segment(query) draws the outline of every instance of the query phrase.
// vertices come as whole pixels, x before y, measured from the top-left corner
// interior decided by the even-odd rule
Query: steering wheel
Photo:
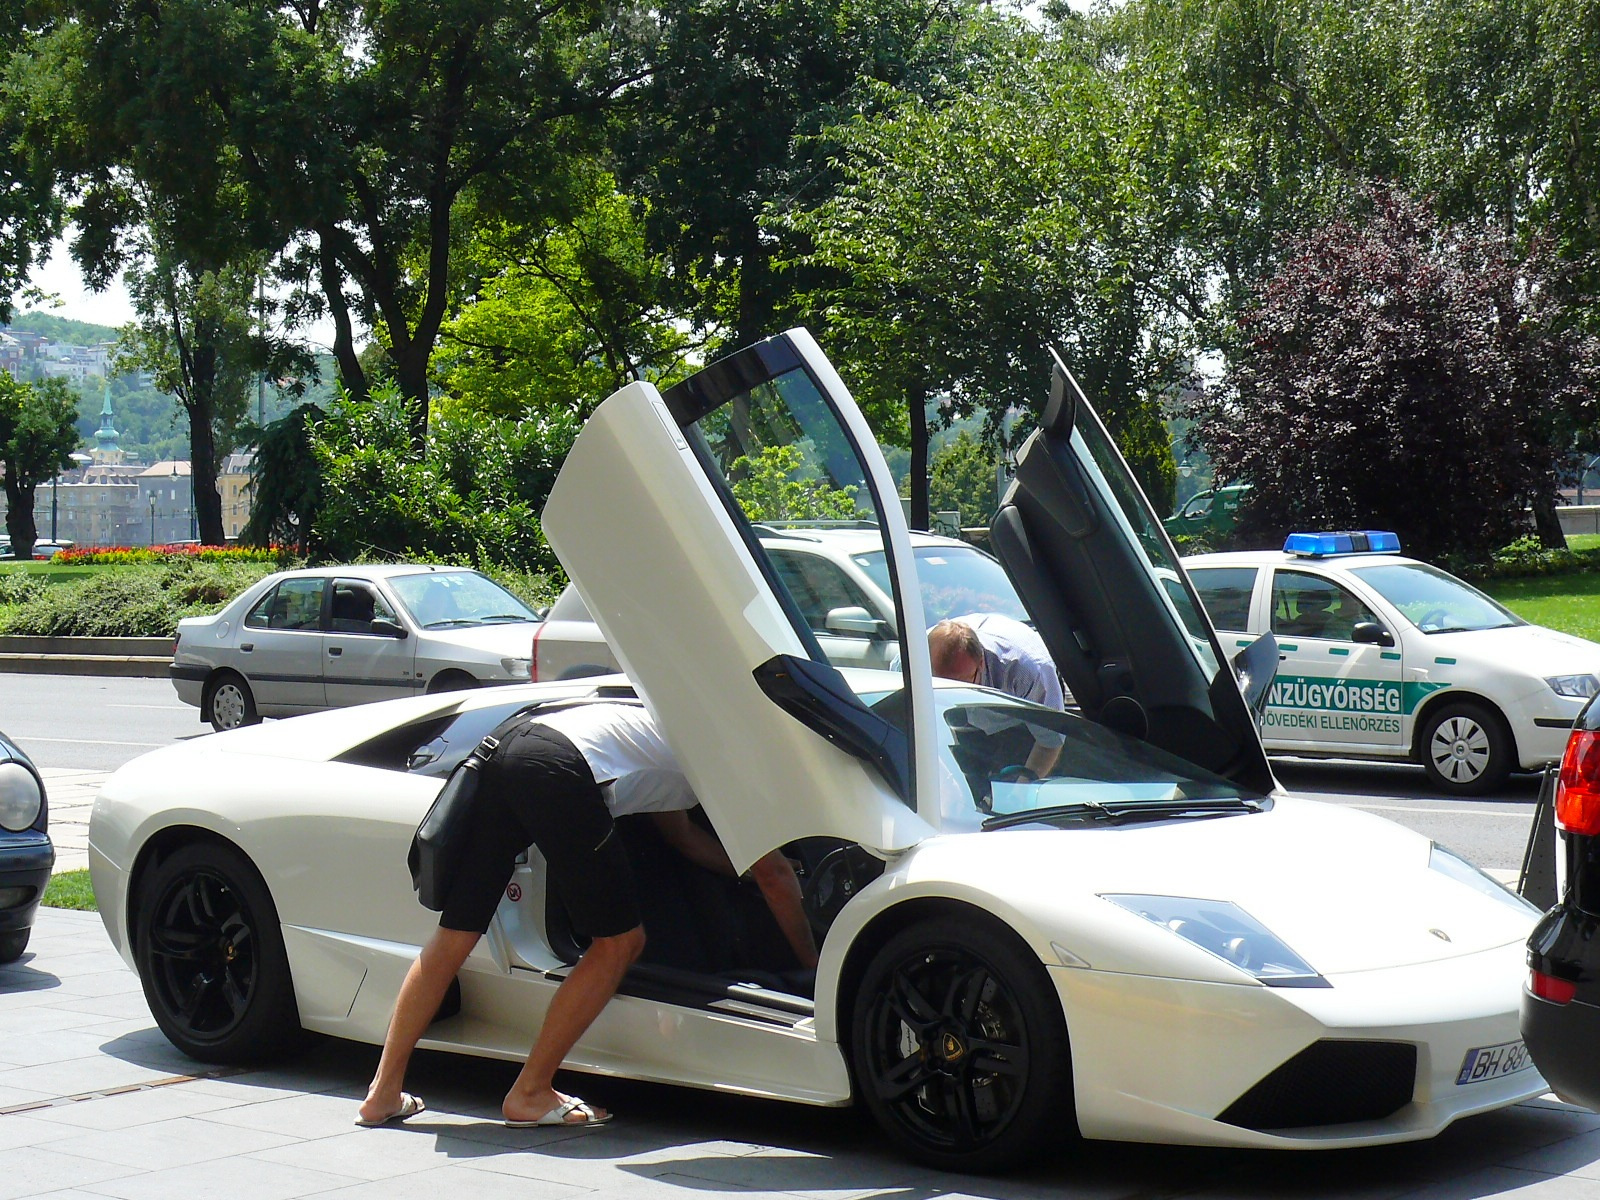
[[[1444,607],[1437,607],[1430,610],[1415,622],[1418,627],[1424,629],[1430,626],[1442,626],[1447,622],[1450,614]]]

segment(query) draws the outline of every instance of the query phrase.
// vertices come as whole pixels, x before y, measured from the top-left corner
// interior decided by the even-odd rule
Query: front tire
[[[30,939],[31,928],[0,934],[0,964],[5,964],[13,962],[19,959],[25,951]]]
[[[426,688],[426,694],[431,695],[454,691],[476,689],[480,682],[471,674],[458,670],[446,670],[433,677]]]
[[[278,916],[265,884],[249,860],[233,846],[209,841],[184,845],[155,866],[140,888],[133,912],[136,964],[148,1005],[163,1033],[182,1052],[203,1062],[242,1063],[269,1056],[276,1058],[303,1038]]]
[[[910,1156],[942,1169],[981,1173],[1006,1169],[1037,1155],[1050,1140],[1077,1136],[1068,1037],[1060,1006],[1042,964],[1008,928],[977,917],[922,920],[897,934],[872,958],[856,994],[851,1031],[852,1064],[860,1096],[891,1140]]]
[[[1430,779],[1441,791],[1456,795],[1477,795],[1497,788],[1506,780],[1514,764],[1514,741],[1501,715],[1488,706],[1469,701],[1443,703],[1428,716],[1419,744],[1420,756]]]
[[[260,722],[250,687],[243,677],[231,671],[224,671],[216,675],[207,685],[203,699],[204,711],[214,730],[220,732]]]

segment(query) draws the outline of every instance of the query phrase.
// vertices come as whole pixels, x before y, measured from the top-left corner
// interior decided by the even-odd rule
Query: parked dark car
[[[44,782],[29,758],[17,745],[0,732],[0,963],[12,962],[22,955],[28,944],[34,917],[54,865],[55,852],[47,831],[48,809]]]
[[[1555,1093],[1567,1101],[1600,1111],[1600,705],[1592,697],[1575,721],[1560,768],[1555,793],[1559,892],[1557,902],[1537,925],[1528,942],[1529,973],[1521,1003],[1521,1029],[1534,1062]]]

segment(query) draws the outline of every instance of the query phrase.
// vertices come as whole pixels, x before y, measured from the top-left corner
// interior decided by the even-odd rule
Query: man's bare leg
[[[402,1087],[409,1059],[420,1038],[436,1015],[447,989],[481,935],[475,932],[438,928],[409,969],[398,995],[377,1070],[359,1114],[362,1121],[378,1121],[398,1111],[402,1103]]]
[[[553,1076],[569,1052],[616,992],[629,966],[638,958],[645,944],[644,929],[640,926],[617,936],[595,938],[552,998],[538,1036],[524,1066],[503,1101],[503,1116],[510,1121],[533,1121],[558,1107],[565,1098],[553,1089]],[[582,1124],[586,1118],[574,1113],[572,1124]],[[596,1117],[605,1115],[603,1110],[596,1109]]]

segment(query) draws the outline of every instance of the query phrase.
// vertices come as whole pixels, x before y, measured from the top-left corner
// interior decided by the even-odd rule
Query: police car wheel
[[[1431,780],[1443,790],[1457,794],[1478,794],[1491,790],[1504,782],[1512,767],[1513,745],[1510,734],[1498,713],[1486,706],[1467,702],[1443,704],[1430,714],[1420,740],[1419,749],[1423,764]]]

